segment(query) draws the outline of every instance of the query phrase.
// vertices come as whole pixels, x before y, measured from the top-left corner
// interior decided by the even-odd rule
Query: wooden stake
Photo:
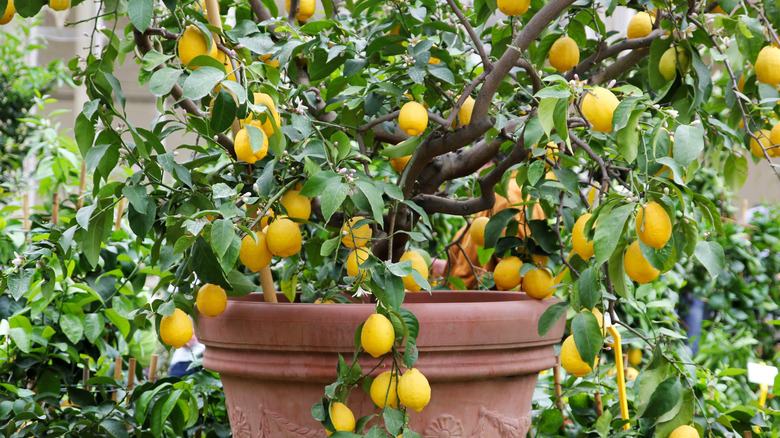
[[[136,358],[130,358],[128,364],[128,371],[127,392],[129,393],[133,390],[135,383],[135,378]]]
[[[748,430],[746,431],[744,431],[743,436],[745,438],[752,438],[752,432]]]
[[[603,407],[602,398],[600,392],[596,392],[595,395],[595,400],[596,408],[597,418],[602,416],[603,414]]]
[[[59,217],[59,193],[57,190],[52,196],[52,205],[51,224],[55,226],[58,225]]]
[[[117,357],[115,362],[114,379],[118,381],[122,381],[122,359],[121,357]],[[119,386],[117,386],[117,390],[113,393],[112,398],[115,401],[117,401],[117,396],[119,388]]]
[[[749,205],[749,203],[747,199],[742,199],[741,212],[741,224],[743,225],[747,225],[747,213]]]
[[[85,161],[83,160],[81,164],[80,180],[77,205],[76,206],[76,211],[80,210],[84,204],[84,194],[86,187],[86,180],[87,174]]]
[[[88,363],[85,363],[84,366],[82,376],[83,385],[85,390],[89,390],[89,385],[88,387],[87,383],[89,379],[90,371],[89,373]]]
[[[624,376],[626,372],[627,374],[628,364],[629,366],[628,359],[628,354],[623,354],[623,362]]]
[[[26,193],[23,196],[23,228],[28,231],[30,230],[29,213],[29,195],[30,194]]]
[[[277,303],[276,291],[269,265],[260,270],[260,276],[261,284],[263,291],[264,301],[271,303]]]
[[[559,410],[563,411],[562,388],[560,374],[560,357],[556,357],[556,364],[553,369],[554,381],[554,393],[556,400],[556,405]]]
[[[114,228],[116,232],[117,231],[121,230],[121,223],[125,206],[125,205],[127,201],[126,199],[122,199],[118,204],[116,219]]]
[[[153,354],[152,353],[150,362],[148,379],[151,383],[156,381],[157,367],[159,355],[157,354]]]

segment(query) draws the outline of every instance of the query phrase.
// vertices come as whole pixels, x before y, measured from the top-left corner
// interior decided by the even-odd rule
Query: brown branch
[[[602,176],[600,183],[600,191],[603,196],[607,188],[609,176],[608,167],[602,158],[591,149],[587,143],[579,138],[570,130],[569,135],[575,145],[587,153],[587,155],[597,163],[601,170]]]
[[[526,71],[532,82],[532,87],[534,96],[542,87],[542,82],[537,73],[531,65],[526,59],[521,58],[516,61],[515,65],[520,68]]]
[[[289,25],[293,26],[295,23],[296,17],[300,3],[299,0],[290,0],[290,9],[288,14],[288,18],[287,20]]]
[[[489,72],[492,68],[492,65],[486,52],[478,36],[460,8],[455,4],[454,0],[447,0],[449,5],[471,38],[475,48],[482,60],[484,70]]]
[[[327,106],[325,101],[322,98],[320,90],[316,87],[312,87],[310,83],[310,79],[305,65],[298,59],[296,58],[295,62],[298,67],[298,71],[296,79],[296,83],[300,86],[302,85],[307,87],[309,92],[313,93],[315,97],[315,104],[311,105],[308,101],[308,99],[303,99],[304,105],[306,105],[309,112],[311,114],[319,120],[326,122],[332,122],[336,120],[338,114],[334,111],[331,111],[323,113],[320,112]]]
[[[374,136],[375,141],[387,143],[392,144],[398,144],[404,141],[410,137],[398,129],[393,133],[387,132],[381,125],[377,125],[372,128],[375,138]]]
[[[636,64],[650,54],[648,50],[643,49],[634,50],[618,59],[603,70],[593,75],[588,81],[590,85],[598,85],[606,83],[624,73],[632,66]]]
[[[270,14],[263,4],[261,0],[248,0],[251,8],[253,12],[260,22],[265,21],[272,19]]]
[[[180,35],[176,33],[168,31],[167,29],[150,27],[145,30],[143,34],[147,36],[160,36],[166,39],[173,40],[178,39]]]
[[[358,127],[357,132],[364,132],[382,123],[387,121],[391,121],[397,119],[400,113],[400,109],[396,111],[392,112],[375,119],[373,119],[367,123]]]
[[[602,61],[618,54],[623,51],[648,48],[654,39],[666,33],[665,29],[655,28],[647,37],[620,41],[601,50],[597,49],[595,53],[581,62],[571,70],[565,76],[567,80],[572,80],[576,74],[580,76]]]

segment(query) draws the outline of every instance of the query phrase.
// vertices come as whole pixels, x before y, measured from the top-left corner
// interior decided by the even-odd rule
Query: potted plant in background
[[[148,248],[149,273],[159,275],[155,297],[132,316],[156,318],[162,341],[176,348],[191,338],[193,316],[207,345],[205,366],[223,370],[233,433],[237,436],[384,436],[523,436],[531,426],[529,399],[538,372],[555,364],[552,345],[562,337],[567,312],[571,331],[561,347],[561,364],[575,377],[590,375],[606,337],[602,315],[654,348],[653,358],[639,374],[644,386],[635,399],[600,414],[601,430],[632,428],[639,434],[696,433],[692,423],[696,373],[665,333],[647,334],[619,321],[620,304],[634,305],[634,283],[649,283],[684,258],[694,258],[713,276],[724,265],[721,245],[700,238],[699,229],[721,230],[720,216],[710,200],[687,187],[700,166],[722,167],[729,181],[744,181],[748,151],[771,162],[779,143],[763,111],[777,100],[749,101],[744,93],[766,95],[780,80],[775,70],[780,51],[762,37],[777,41],[773,10],[730,2],[629,5],[642,10],[628,23],[627,38],[611,39],[593,5],[564,0],[544,2],[476,2],[472,9],[455,2],[323,2],[324,16],[313,16],[314,2],[290,0],[286,14],[272,2],[188,2],[131,0],[104,5],[112,28],[94,28],[109,41],[101,52],[71,63],[75,79],[90,95],[75,125],[76,140],[93,181],[88,211],[48,238],[77,241],[87,264],[97,266],[107,255],[101,250],[116,206],[127,198],[127,222],[138,243]],[[139,78],[159,100],[164,116],[145,129],[126,118],[126,96],[113,72],[134,50],[141,69]],[[508,292],[440,292],[466,281]],[[182,130],[198,138],[170,150],[163,144]],[[497,408],[481,405],[494,395],[474,387],[479,381],[501,394]],[[450,263],[433,278],[425,253]],[[331,382],[314,401],[302,382],[321,384],[330,377]],[[734,34],[744,56],[733,56],[722,41]],[[564,420],[551,414],[540,419],[551,430]],[[20,8],[19,14],[37,14],[38,3]],[[235,358],[226,354],[241,347],[250,350]],[[454,276],[456,259],[468,274]],[[498,9],[510,18],[490,21]],[[247,391],[270,398],[249,401]],[[118,166],[128,177],[113,181]],[[124,11],[131,22],[117,28]],[[585,379],[581,390],[598,390]],[[527,391],[506,390],[499,381]],[[546,300],[554,292],[565,301]],[[265,304],[255,293],[261,285]]]

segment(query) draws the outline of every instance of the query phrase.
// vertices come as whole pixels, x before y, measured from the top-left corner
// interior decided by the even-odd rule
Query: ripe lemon
[[[764,158],[764,149],[770,148],[772,144],[771,137],[771,131],[764,129],[754,132],[754,136],[758,137],[760,144],[754,138],[750,137],[750,149],[753,155],[760,158]],[[767,153],[769,156],[769,149]]]
[[[669,438],[699,438],[699,435],[697,431],[694,427],[687,425],[682,425],[673,430],[673,431],[669,436]]]
[[[281,205],[285,208],[289,217],[305,220],[309,219],[311,212],[311,200],[308,198],[299,194],[300,190],[288,190],[282,197],[280,201]]]
[[[606,328],[604,324],[604,317],[601,311],[597,308],[593,308],[590,312],[594,315],[597,321],[598,325],[602,330],[602,335],[606,336],[606,332],[607,332]],[[582,310],[584,311],[588,311],[590,310],[584,309]]]
[[[653,18],[649,12],[641,11],[632,17],[627,28],[627,39],[632,39],[643,38],[647,36],[651,33],[653,25]]]
[[[6,8],[3,15],[0,19],[0,25],[4,25],[8,23],[12,20],[14,16],[16,11],[14,3],[14,0],[8,0]]]
[[[242,240],[239,256],[241,263],[253,272],[257,272],[261,269],[269,265],[272,258],[272,254],[268,248],[266,242],[267,238],[264,232],[256,232],[257,242],[249,235],[245,236]]]
[[[468,96],[458,111],[458,116],[461,126],[465,126],[469,124],[471,119],[472,114],[475,101],[471,96]]]
[[[259,58],[266,64],[271,66],[275,68],[279,68],[280,64],[278,59],[271,59],[272,54],[263,54],[265,55],[260,55]]]
[[[342,226],[341,232],[342,236],[342,242],[346,247],[351,248],[362,247],[366,245],[372,236],[372,231],[370,224],[366,223],[358,227],[354,227],[356,223],[366,218],[359,216],[355,216]]]
[[[759,82],[773,86],[777,86],[780,81],[780,48],[772,46],[766,46],[760,51],[756,60],[755,67],[756,76]]]
[[[737,85],[740,92],[744,92],[745,81],[745,77],[744,73],[741,75]],[[744,123],[744,121],[741,122]]]
[[[583,361],[580,354],[577,349],[573,335],[569,335],[564,341],[562,345],[560,354],[561,362],[561,366],[569,373],[577,377],[581,377],[589,373],[593,370],[593,367]]]
[[[523,279],[523,289],[527,295],[535,299],[539,299],[539,300],[548,298],[553,294],[555,290],[552,286],[555,284],[551,272],[545,268],[539,268],[528,271]]]
[[[574,225],[572,231],[572,243],[574,252],[578,254],[583,260],[587,260],[594,255],[593,242],[592,240],[587,240],[585,236],[585,225],[592,216],[590,213],[586,213],[577,220]]]
[[[627,248],[624,258],[625,271],[631,279],[639,283],[644,284],[656,279],[661,272],[651,265],[642,254],[638,240],[636,240]]]
[[[684,48],[678,46],[667,49],[661,57],[658,67],[659,71],[667,81],[674,79],[678,71],[684,75],[686,74],[690,66],[690,58],[687,52]]]
[[[500,11],[508,16],[516,16],[524,14],[529,8],[530,4],[530,0],[497,0],[497,6]]]
[[[387,406],[397,409],[398,407],[398,398],[397,389],[398,377],[396,373],[390,371],[386,371],[377,376],[372,383],[370,389],[370,395],[375,405],[381,409]]]
[[[356,424],[354,415],[350,409],[345,404],[337,402],[330,405],[330,419],[336,431],[354,432]],[[329,431],[326,431],[328,436],[329,436],[333,433]],[[289,4],[289,0],[287,0],[288,6]]]
[[[393,326],[389,319],[383,315],[375,313],[370,316],[365,322],[362,328],[361,335],[361,345],[365,351],[375,358],[377,358],[391,351],[395,340],[395,335]]]
[[[413,136],[420,134],[424,131],[428,123],[428,116],[427,112],[423,106],[417,102],[411,101],[404,104],[400,111],[398,118],[399,125],[406,134]]]
[[[54,10],[57,11],[62,11],[67,10],[70,6],[70,0],[49,0],[49,7]]]
[[[641,364],[642,356],[642,350],[638,348],[630,348],[628,354],[628,361],[630,365],[634,366],[638,366]]]
[[[358,267],[369,259],[369,253],[367,249],[359,247],[351,251],[347,258],[346,265],[347,274],[351,277],[360,277],[359,280],[364,279],[367,271]]]
[[[407,261],[408,260],[412,262],[412,269],[418,271],[422,277],[427,280],[429,275],[428,266],[421,254],[416,251],[407,251],[400,257],[399,262]],[[412,274],[410,274],[402,279],[406,289],[413,292],[419,292],[422,288],[414,279]]]
[[[780,122],[775,123],[775,124],[770,132],[769,138],[772,145],[780,145]],[[780,156],[780,147],[776,147],[768,150],[767,152],[770,157]]]
[[[186,68],[196,56],[207,55],[216,59],[218,55],[218,50],[216,44],[212,38],[212,45],[210,49],[206,46],[206,39],[195,25],[190,25],[185,30],[179,39],[177,48],[180,61]],[[192,66],[193,70],[199,66]]]
[[[480,246],[484,246],[485,242],[484,235],[486,226],[489,221],[489,217],[476,217],[472,222],[470,230],[470,236],[472,240],[476,245]]]
[[[618,98],[609,90],[602,87],[595,87],[584,92],[584,96],[582,100],[581,107],[582,112],[586,119],[593,125],[593,129],[600,132],[608,133],[612,131],[612,122],[613,114],[619,103]]]
[[[283,257],[287,257],[298,253],[302,246],[302,239],[301,232],[297,224],[289,219],[284,218],[280,218],[269,225],[266,231],[266,243],[271,253],[276,256]]]
[[[435,57],[430,57],[428,63],[431,64],[437,65],[441,63],[440,59],[439,59]]]
[[[165,316],[161,319],[159,330],[162,341],[169,346],[176,348],[180,348],[186,344],[193,337],[193,327],[192,322],[187,314],[180,309],[176,308],[173,314]]]
[[[570,70],[579,63],[580,53],[576,42],[571,37],[561,37],[553,43],[549,51],[549,59],[550,63],[560,74]]]
[[[268,147],[268,137],[257,121],[250,124],[260,129],[263,143],[259,150],[253,153],[251,146],[250,139],[247,127],[241,128],[236,135],[234,144],[234,148],[237,158],[242,161],[252,164],[262,159],[267,155]]]
[[[549,256],[537,254],[533,254],[531,257],[534,265],[539,266],[539,265],[544,266],[548,265],[549,260]]]
[[[397,173],[402,173],[412,156],[413,155],[408,155],[401,157],[395,158],[391,158],[390,161],[391,166]]]
[[[316,0],[300,0],[298,6],[298,10],[296,14],[295,18],[300,21],[307,21],[315,12]],[[288,15],[290,11],[291,2],[290,0],[285,0],[285,7]]]
[[[227,296],[225,290],[221,287],[217,285],[206,283],[199,289],[196,300],[196,304],[199,311],[204,315],[210,317],[214,317],[223,313],[226,307],[227,301]]]
[[[716,5],[711,11],[710,13],[714,14],[718,14],[727,15],[727,13],[722,9],[720,5]]]
[[[254,103],[256,105],[262,104],[266,106],[270,112],[270,117],[267,117],[261,127],[267,136],[272,136],[275,132],[274,123],[277,127],[280,126],[280,116],[278,112],[274,101],[272,97],[265,93],[253,93]],[[250,113],[243,123],[249,123],[254,119],[254,114]],[[272,116],[275,122],[271,121]]]
[[[672,231],[672,223],[665,209],[657,202],[653,201],[640,208],[636,217],[636,229],[640,240],[647,245],[658,249],[663,248],[671,237]]]
[[[429,403],[431,396],[431,389],[428,381],[424,375],[415,368],[413,368],[406,371],[399,380],[398,385],[398,394],[400,403],[411,409],[419,412]]]
[[[625,374],[625,377],[627,381],[631,381],[635,380],[638,377],[639,371],[632,367],[627,367]]]
[[[497,263],[494,269],[493,276],[496,286],[500,290],[509,290],[513,289],[519,285],[522,278],[519,271],[523,264],[523,262],[517,257],[511,256],[503,259]]]

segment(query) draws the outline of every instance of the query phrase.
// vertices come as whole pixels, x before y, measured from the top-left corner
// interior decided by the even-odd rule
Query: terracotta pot
[[[525,437],[531,423],[531,401],[538,373],[555,365],[553,345],[561,340],[565,323],[562,319],[544,338],[538,335],[537,326],[540,316],[556,299],[538,301],[516,292],[474,291],[435,291],[432,296],[425,293],[408,294],[404,306],[416,315],[420,323],[418,368],[428,379],[432,388],[432,402],[419,413],[409,410],[413,429],[425,437]],[[338,352],[349,358],[353,355],[355,329],[375,310],[372,304],[311,304],[294,303],[264,303],[261,293],[230,300],[224,313],[216,318],[199,317],[199,339],[207,346],[203,361],[205,367],[221,374],[233,434],[235,438],[326,437],[325,429],[310,415],[312,405],[323,397],[325,386],[335,381]],[[348,405],[358,417],[378,412],[368,395],[357,387],[350,394]],[[376,365],[377,360],[365,355],[360,360],[364,372]]]

